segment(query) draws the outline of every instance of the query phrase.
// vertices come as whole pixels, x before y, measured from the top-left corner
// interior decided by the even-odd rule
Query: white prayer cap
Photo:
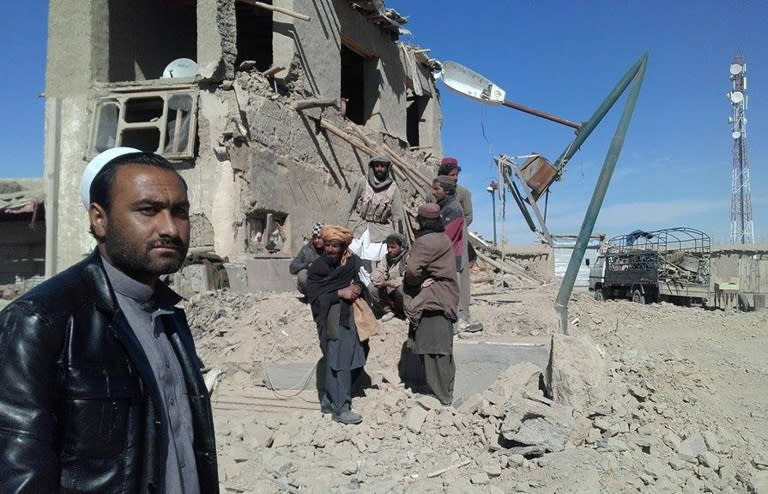
[[[81,200],[86,210],[88,210],[91,202],[90,197],[90,188],[93,181],[96,176],[103,167],[114,159],[127,154],[138,153],[143,152],[137,149],[129,147],[115,147],[102,152],[91,160],[86,167],[83,173],[80,185],[80,194]]]

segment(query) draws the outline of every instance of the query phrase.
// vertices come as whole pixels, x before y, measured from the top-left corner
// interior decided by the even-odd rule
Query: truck
[[[692,228],[679,227],[647,232],[638,230],[611,238],[602,249],[590,269],[589,289],[597,300],[628,299],[641,304],[665,301],[687,306],[692,305],[705,306],[712,298],[710,286],[710,266],[711,238],[703,232]]]

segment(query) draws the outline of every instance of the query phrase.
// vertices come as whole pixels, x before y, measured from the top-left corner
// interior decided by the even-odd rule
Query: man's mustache
[[[182,240],[178,237],[164,237],[157,240],[155,240],[149,243],[150,249],[157,248],[169,248],[179,250],[184,250],[184,244]]]

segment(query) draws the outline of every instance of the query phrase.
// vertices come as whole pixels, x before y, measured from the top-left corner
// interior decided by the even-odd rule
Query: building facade
[[[276,0],[258,3],[251,0],[79,0],[50,2],[47,73],[45,163],[47,205],[46,274],[51,275],[82,259],[96,245],[88,233],[87,218],[78,199],[78,183],[88,161],[102,150],[120,145],[158,152],[175,163],[188,184],[192,210],[192,247],[234,260],[250,257],[288,256],[298,249],[314,221],[338,222],[349,191],[364,173],[369,156],[357,145],[365,139],[388,148],[415,169],[429,175],[441,155],[440,132],[442,118],[428,51],[399,42],[404,17],[374,1],[320,0]],[[403,195],[415,199],[418,191],[402,180]]]

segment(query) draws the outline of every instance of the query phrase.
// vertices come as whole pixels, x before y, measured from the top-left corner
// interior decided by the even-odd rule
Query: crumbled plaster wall
[[[361,14],[353,10],[348,0],[275,0],[275,5],[287,7],[312,17],[310,23],[275,13],[274,62],[275,66],[288,67],[295,56],[299,57],[305,70],[308,85],[316,96],[338,98],[340,94],[341,70],[340,51],[344,40],[349,41],[357,49],[377,57],[370,65],[368,75],[369,85],[366,89],[366,107],[373,109],[365,127],[386,132],[406,141],[406,114],[405,71],[400,59],[400,51],[390,34],[371,23]],[[287,71],[277,73],[277,77],[286,77]]]
[[[295,57],[299,59],[305,70],[307,90],[317,97],[339,97],[340,80],[340,64],[339,55],[341,47],[341,40],[339,34],[339,23],[332,0],[274,0],[274,5],[290,9],[311,17],[311,21],[307,22],[276,12],[273,16],[273,65],[288,69]],[[276,74],[279,79],[287,77],[289,71],[285,70]]]
[[[274,81],[255,73],[235,72],[236,42],[234,0],[198,0],[198,20],[198,47],[202,76],[198,116],[199,157],[193,162],[178,165],[189,186],[192,212],[204,225],[211,224],[215,251],[234,260],[245,253],[245,214],[259,208],[287,212],[291,252],[297,249],[315,221],[340,221],[349,191],[366,171],[368,157],[342,140],[320,129],[317,120],[322,116],[342,128],[347,124],[334,108],[293,111],[290,102],[310,96],[339,98],[341,34],[365,49],[380,55],[381,76],[377,86],[381,101],[367,130],[369,137],[406,155],[405,75],[397,46],[390,37],[350,8],[346,1],[275,0],[275,4],[312,15],[310,24],[275,13],[275,64],[292,67]],[[48,211],[57,227],[55,271],[60,271],[87,255],[96,244],[88,233],[88,219],[78,197],[79,179],[87,162],[86,158],[94,93],[91,80],[101,80],[107,66],[103,59],[105,42],[103,29],[71,31],[70,26],[90,18],[89,27],[105,23],[106,0],[91,0],[89,8],[70,2],[52,2],[50,18],[47,92],[60,98],[60,138],[57,149],[52,128],[46,128],[46,149],[59,180],[57,204]],[[410,163],[417,163],[422,173],[431,177],[439,154],[426,151],[411,154]],[[411,186],[403,188],[412,203],[415,193]],[[435,128],[435,146],[439,146],[439,127]],[[47,126],[53,127],[52,115],[46,115]],[[439,105],[434,105],[434,117],[439,120]],[[292,49],[281,53],[276,47],[281,45]]]
[[[244,212],[261,209],[283,211],[289,214],[291,249],[295,251],[316,221],[333,222],[346,222],[345,209],[349,192],[367,170],[368,156],[341,139],[321,129],[318,122],[321,117],[341,128],[346,127],[346,122],[333,107],[324,110],[314,109],[298,112],[289,107],[292,100],[291,96],[279,96],[271,91],[261,75],[241,72],[235,84],[242,98],[239,102],[245,113],[250,139],[246,145],[228,145],[228,152],[234,168],[245,170],[241,207]],[[380,142],[384,139],[390,147],[405,154],[405,144],[399,139],[368,131],[371,138]],[[425,164],[427,155],[410,155],[411,162],[420,163],[421,172],[428,176],[434,174],[435,158]],[[404,190],[406,196],[413,196],[415,191],[407,186]]]

